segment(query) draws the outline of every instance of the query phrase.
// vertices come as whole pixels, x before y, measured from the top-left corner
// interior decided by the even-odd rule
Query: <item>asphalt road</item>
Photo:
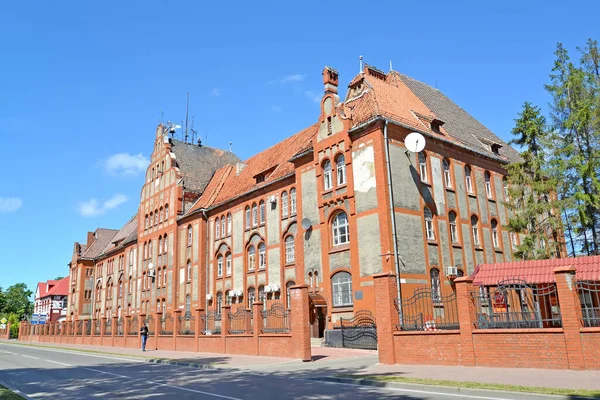
[[[485,400],[523,399],[540,398],[523,395],[507,395],[503,393],[485,392],[466,394],[451,392],[444,393],[442,388],[416,388],[409,386],[398,388],[379,388],[317,381],[310,379],[315,374],[306,375],[302,371],[267,373],[258,371],[215,369],[203,369],[151,363],[139,359],[91,354],[16,345],[0,344],[0,384],[21,392],[29,398],[38,399],[212,399],[363,399],[447,400],[459,398]]]

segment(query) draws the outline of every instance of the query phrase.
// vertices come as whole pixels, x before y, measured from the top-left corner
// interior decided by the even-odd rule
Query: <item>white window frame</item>
[[[215,221],[215,239],[219,239],[220,235],[220,219],[217,217]]]
[[[426,229],[426,234],[427,240],[435,240],[435,231],[433,219],[433,215],[431,211],[428,207],[424,207],[424,213]]]
[[[265,203],[264,201],[260,201],[259,206],[259,211],[260,223],[261,225],[265,223]]]
[[[422,182],[427,183],[429,182],[428,177],[427,163],[427,159],[426,155],[422,152],[421,151],[418,155],[419,168],[420,176]]]
[[[225,232],[226,226],[225,228],[226,223],[225,220],[225,216],[221,216],[220,223],[221,221],[221,237],[225,237],[226,235],[226,230]]]
[[[267,264],[266,255],[266,246],[263,242],[258,245],[259,259],[259,264],[258,266],[259,270],[265,269]]]
[[[254,246],[250,246],[248,249],[248,270],[250,271],[254,271],[255,269],[255,263],[256,251]]]
[[[480,245],[479,230],[478,228],[479,222],[478,218],[476,216],[472,216],[471,219],[471,227],[474,245],[479,246]]]
[[[450,213],[449,216],[449,223],[450,227],[451,239],[452,243],[458,243],[459,241],[458,236],[457,223],[456,221],[457,217],[456,213],[452,212],[452,215],[454,215],[454,219],[450,219]]]
[[[467,192],[472,194],[473,193],[472,176],[471,177],[472,172],[471,168],[469,166],[465,166],[464,170],[465,176],[465,180],[466,188]]]
[[[332,175],[332,171],[331,162],[328,160],[326,160],[323,165],[323,174],[324,190],[327,191],[332,189],[333,188]]]
[[[232,227],[232,217],[231,213],[228,213],[227,218],[227,236],[231,235]]]
[[[232,258],[231,253],[228,253],[226,256],[226,275],[231,275],[232,271]]]
[[[498,233],[498,229],[497,222],[494,220],[492,220],[491,223],[492,233],[493,245],[495,248],[499,248],[500,247]]]
[[[193,238],[193,232],[192,227],[190,224],[188,227],[188,239],[187,243],[188,247],[192,246]]]
[[[281,197],[281,204],[282,212],[281,210],[282,216],[282,218],[286,218],[288,215],[288,193],[285,191],[283,191]]]
[[[491,183],[491,175],[490,173],[486,171],[484,174],[485,186],[486,190],[486,194],[489,200],[494,198],[493,195]]]
[[[188,261],[187,268],[187,281],[190,282],[192,278],[192,265],[191,261]]]
[[[246,206],[245,211],[245,228],[248,229],[251,227],[251,208],[250,206]]]
[[[290,216],[292,216],[296,215],[297,209],[296,193],[296,189],[295,188],[291,188],[293,189],[290,189]]]
[[[223,275],[223,259],[222,255],[218,255],[217,260],[217,276],[222,277]]]
[[[294,236],[290,235],[286,237],[285,242],[285,244],[286,264],[290,264],[295,262],[295,240]]]
[[[258,226],[258,207],[256,203],[255,202],[252,206],[252,226],[254,227]]]
[[[346,184],[346,173],[345,158],[343,154],[340,154],[336,159],[336,166],[337,184],[338,186]]]
[[[443,171],[445,187],[448,188],[452,188],[452,181],[449,161],[447,159],[443,159],[442,163],[443,167]]]
[[[332,295],[333,307],[345,307],[353,305],[352,286],[352,278],[351,274],[345,271],[341,271],[332,276]]]
[[[346,212],[340,211],[334,216],[332,226],[333,245],[335,246],[347,244],[350,242],[349,237],[349,225],[348,218]],[[341,218],[342,215],[345,218]]]

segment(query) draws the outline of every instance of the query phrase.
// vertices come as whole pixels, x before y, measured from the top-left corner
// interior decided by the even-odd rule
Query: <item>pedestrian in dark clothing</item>
[[[142,351],[146,351],[146,344],[149,330],[145,322],[140,330],[140,333],[142,341]]]

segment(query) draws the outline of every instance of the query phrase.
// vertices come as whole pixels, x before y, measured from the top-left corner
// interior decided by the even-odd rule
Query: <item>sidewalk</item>
[[[302,362],[296,359],[207,353],[155,350],[143,352],[139,349],[98,346],[57,344],[0,340],[0,343],[27,344],[73,350],[87,351],[146,359],[149,362],[182,363],[202,368],[225,368],[256,371],[254,372],[301,375],[305,378],[320,378],[342,374],[346,375],[395,376],[402,377],[512,385],[569,389],[600,390],[600,371],[547,370],[541,369],[444,366],[424,365],[389,365],[379,364],[376,351],[319,347],[312,347],[313,362]]]

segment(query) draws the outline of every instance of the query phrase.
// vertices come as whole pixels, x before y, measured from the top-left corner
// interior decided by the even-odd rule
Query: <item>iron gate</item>
[[[342,335],[342,347],[375,350],[377,349],[377,337],[376,322],[375,318],[371,312],[367,310],[361,310],[356,313],[353,318],[347,319],[340,318],[341,331]]]

